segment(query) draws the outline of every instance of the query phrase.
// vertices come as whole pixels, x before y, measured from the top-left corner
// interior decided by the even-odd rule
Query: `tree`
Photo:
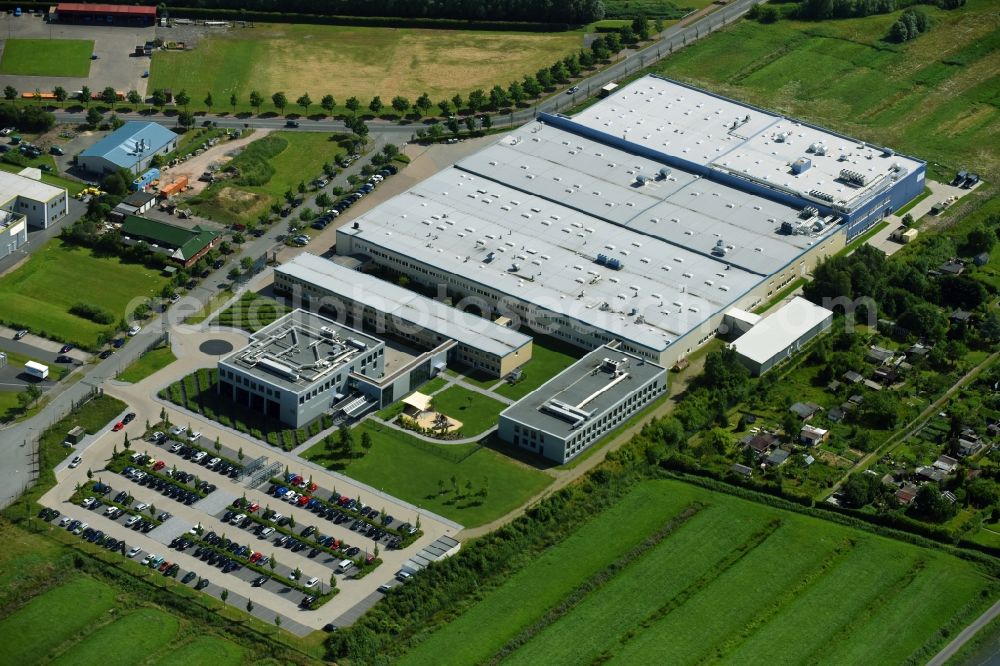
[[[553,78],[552,74],[548,68],[541,68],[536,74],[536,80],[543,90],[549,90],[553,85]]]
[[[133,89],[128,91],[126,98],[129,103],[133,105],[137,105],[141,104],[143,100],[141,95],[137,91]]]
[[[273,621],[276,626],[280,629],[282,622],[282,618],[280,614],[276,614]]]
[[[216,452],[220,452],[221,450],[221,442],[219,436],[217,436],[214,443],[214,448]],[[252,264],[252,259],[251,262]]]
[[[415,107],[419,110],[422,115],[426,115],[428,110],[433,106],[431,99],[428,94],[424,91],[417,99],[415,103]]]
[[[539,97],[542,92],[542,88],[537,79],[531,75],[525,75],[523,78],[523,89],[528,98],[533,99]]]
[[[60,86],[55,86],[53,90],[53,94],[57,102],[65,102],[68,98],[68,93],[64,87]]]
[[[161,109],[166,105],[167,101],[167,97],[165,91],[162,89],[154,89],[151,95],[151,101],[154,106]]]
[[[622,42],[619,33],[611,32],[606,35],[604,39],[604,44],[611,55],[617,54],[618,52],[622,50]]]
[[[333,96],[329,94],[323,96],[320,103],[321,107],[329,114],[332,113],[336,105],[336,102]]]
[[[453,117],[447,119],[446,124],[448,128],[456,137],[460,130],[459,122],[457,118]]]
[[[464,103],[462,96],[457,93],[452,97],[451,102],[455,109],[455,113],[459,113]]]
[[[230,96],[229,102],[233,109],[233,113],[236,114],[236,109],[238,102],[238,96],[234,91]]]
[[[209,91],[203,101],[204,105],[208,109],[209,113],[214,105],[214,99],[212,93]]]
[[[437,103],[441,116],[447,116],[451,111],[451,103],[447,100],[442,100]]]
[[[490,92],[490,105],[493,109],[498,110],[505,107],[510,103],[510,99],[505,89],[498,85],[495,85]]]
[[[483,115],[480,119],[481,124],[483,128],[487,130],[492,127],[492,118],[488,115]]]
[[[393,109],[400,113],[404,113],[409,110],[411,105],[409,100],[405,97],[401,96],[395,96],[392,101],[392,105]]]
[[[18,96],[18,90],[12,86],[8,85],[4,89],[4,98],[8,101],[15,101]]]
[[[352,114],[356,114],[360,107],[360,101],[357,97],[351,96],[353,97],[348,98],[345,105],[352,113]]]
[[[985,223],[980,223],[971,229],[967,234],[963,249],[967,254],[972,255],[992,251],[998,240],[996,231]],[[994,226],[1000,226],[1000,219],[993,219]]]
[[[921,486],[910,507],[910,513],[916,517],[933,522],[943,522],[949,519],[955,512],[955,506],[949,500],[944,497],[938,487],[934,484],[926,484]]]
[[[254,606],[253,601],[248,598],[246,606],[246,609],[248,613],[252,613]]]
[[[296,104],[303,108],[303,113],[306,114],[308,113],[308,109],[313,103],[308,93],[305,93],[296,100]]]
[[[100,95],[101,101],[109,105],[114,109],[114,106],[117,101],[117,94],[114,88],[109,86],[103,89]]]
[[[271,558],[270,556],[268,564],[269,566],[273,573],[277,565],[277,561],[272,552]]]
[[[476,116],[467,116],[464,120],[465,125],[467,129],[470,133],[476,130]]]
[[[580,66],[589,69],[594,67],[596,60],[596,58],[592,51],[583,50],[579,54],[578,59]]]
[[[87,113],[86,118],[87,125],[93,128],[97,127],[101,122],[104,116],[94,107],[89,108]]]
[[[91,99],[91,91],[88,86],[83,86],[79,92],[77,97],[79,101],[83,102],[85,106],[89,107]],[[12,90],[12,88],[8,86],[5,90],[5,97],[8,90]]]
[[[244,459],[245,455],[243,450],[241,446],[238,450],[237,454],[238,460],[242,462]]]
[[[873,475],[862,472],[852,475],[842,487],[843,501],[848,507],[859,508],[870,504],[879,498],[885,491],[880,479]]]
[[[223,588],[220,594],[220,598],[222,601],[224,605],[226,605],[229,594],[228,589],[224,588]]]
[[[361,441],[361,445],[364,450],[367,451],[371,449],[373,445],[373,441],[371,435],[366,431],[362,433]]]
[[[252,90],[249,96],[249,101],[252,108],[256,109],[258,114],[260,109],[263,103],[263,96],[257,90]]]
[[[486,93],[481,89],[476,89],[469,94],[467,105],[470,113],[474,114],[485,107],[487,98]]]
[[[164,425],[169,427],[170,423],[169,419],[169,415],[165,407],[161,407],[160,418],[161,421]]]
[[[131,444],[127,433],[125,433],[124,436],[124,444],[123,444],[126,451],[130,450]]]
[[[283,113],[284,109],[287,105],[288,101],[287,97],[284,92],[280,91],[275,93],[271,97],[272,101],[275,107],[278,111]]]
[[[560,83],[568,82],[569,78],[569,74],[565,65],[561,60],[550,67],[550,72],[553,80]]]
[[[887,36],[887,41],[898,43],[902,43],[912,38],[905,20],[901,17],[892,24],[892,25]]]
[[[633,19],[631,24],[631,28],[633,31],[640,39],[645,40],[649,39],[650,35],[650,30],[648,18],[643,14],[641,13]]]
[[[179,126],[186,128],[190,128],[194,125],[195,121],[194,115],[189,110],[183,110],[178,115],[177,121]],[[116,116],[112,116],[112,123],[116,118]]]
[[[369,104],[368,108],[373,114],[378,115],[381,111],[383,107],[383,103],[380,98],[380,96],[375,96]]]
[[[191,101],[190,96],[186,91],[187,90],[181,89],[175,96],[174,100],[176,105],[182,107],[186,110]]]
[[[571,54],[563,59],[563,63],[570,76],[575,77],[579,76],[581,72],[581,68],[579,60],[575,54]]]

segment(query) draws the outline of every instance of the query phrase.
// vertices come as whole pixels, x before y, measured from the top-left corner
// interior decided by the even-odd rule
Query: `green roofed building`
[[[131,215],[126,217],[121,227],[122,241],[126,244],[144,242],[157,252],[168,254],[171,259],[176,261],[186,268],[192,265],[220,242],[220,234],[197,225],[191,228],[187,228],[137,216]]]

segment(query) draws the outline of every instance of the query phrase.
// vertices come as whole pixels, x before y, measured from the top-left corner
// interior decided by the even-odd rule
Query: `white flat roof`
[[[60,195],[66,193],[65,189],[46,184],[28,177],[0,170],[0,201],[6,202],[18,196],[41,202],[47,202]]]
[[[338,229],[338,248],[341,235],[352,236],[438,270],[478,283],[490,290],[554,311],[608,332],[611,336],[661,350],[723,309],[759,283],[760,277],[708,255],[703,255],[497,183],[453,167],[440,172],[357,218],[357,228]],[[595,261],[600,254],[623,263],[618,271]]]
[[[732,343],[732,348],[741,355],[757,363],[764,363],[788,348],[807,332],[832,316],[833,312],[800,297],[795,297],[787,304],[765,317],[749,331]]]
[[[274,270],[316,285],[331,294],[368,305],[381,312],[398,318],[402,321],[435,331],[470,347],[503,357],[531,343],[530,337],[516,331],[426,297],[404,288],[308,253],[302,253]]]
[[[746,176],[804,194],[816,190],[833,196],[835,203],[852,209],[872,196],[883,180],[920,168],[921,162],[838,134],[653,75],[647,75],[586,109],[572,119],[578,124],[641,144],[694,163]],[[844,168],[866,176],[867,183],[862,186],[849,185],[839,177]],[[792,174],[791,164],[800,158],[809,158],[813,165],[801,174]],[[818,145],[824,147],[821,155],[814,149]],[[901,172],[893,171],[896,164]]]
[[[837,230],[833,217],[801,217],[799,209],[715,182],[675,167],[669,167],[667,176],[661,174],[664,164],[540,122],[532,123],[504,137],[496,143],[456,163],[458,168],[570,207],[588,215],[708,255],[721,239],[727,251],[723,261],[762,275],[775,274],[814,244]],[[780,233],[783,221],[796,226],[796,234]]]

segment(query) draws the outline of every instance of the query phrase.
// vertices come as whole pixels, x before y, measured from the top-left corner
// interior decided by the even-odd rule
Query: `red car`
[[[258,503],[252,502],[249,506],[249,512],[253,513],[258,511],[260,507]]]
[[[125,426],[124,422],[119,421],[113,426],[112,430],[115,432],[121,431]]]
[[[166,464],[165,461],[160,460],[155,463],[153,467],[153,471],[158,471],[164,468]]]
[[[339,549],[341,545],[341,540],[339,539],[334,539],[330,547],[333,549]]]
[[[346,496],[341,496],[338,501],[338,505],[343,506],[347,504],[350,500],[350,498]]]
[[[249,560],[251,563],[255,563],[259,561],[262,557],[262,553],[258,552],[254,552],[250,557]]]
[[[300,496],[297,502],[298,506],[304,506],[309,502],[311,498],[306,495]]]
[[[160,566],[158,570],[162,572],[166,571],[171,565],[172,563],[168,561],[164,561]]]
[[[309,492],[314,493],[318,487],[316,483],[313,482],[308,485],[308,488]]]

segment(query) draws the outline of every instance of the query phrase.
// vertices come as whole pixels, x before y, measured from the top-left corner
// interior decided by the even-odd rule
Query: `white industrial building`
[[[0,210],[0,259],[14,252],[27,242],[27,225],[25,217],[6,210]]]
[[[731,345],[741,362],[756,376],[762,375],[782,361],[791,356],[810,340],[820,333],[830,328],[834,313],[801,297],[795,297],[791,301],[764,317],[749,330],[737,339]]]
[[[41,170],[28,168],[17,174],[0,171],[0,209],[25,217],[28,225],[35,228],[44,229],[68,214],[68,197],[66,189],[41,182]],[[0,245],[0,253],[5,249]]]
[[[351,269],[312,254],[303,253],[275,269],[274,290],[278,293],[298,298],[325,316],[380,336],[388,334],[425,349],[434,349],[451,339],[457,343],[448,350],[447,359],[495,377],[505,376],[531,359],[532,339],[527,335],[372,276]]]
[[[505,441],[562,464],[577,456],[604,435],[640,411],[666,391],[666,369],[637,356],[624,352],[615,345],[607,345],[593,351],[500,414],[498,434]]]

